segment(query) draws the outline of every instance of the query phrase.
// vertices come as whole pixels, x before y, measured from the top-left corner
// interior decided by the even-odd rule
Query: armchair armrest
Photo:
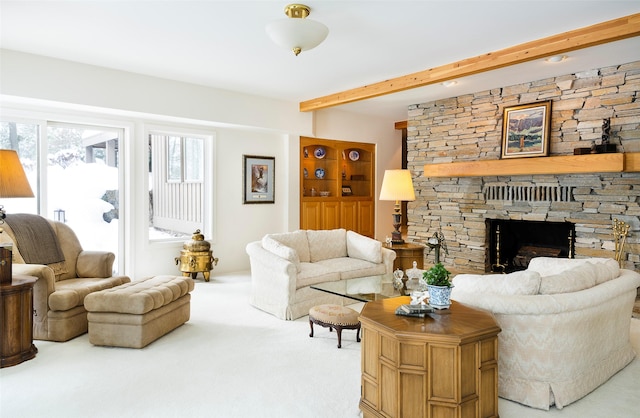
[[[107,278],[113,276],[113,271],[112,269],[115,258],[115,254],[104,251],[81,251],[78,256],[76,264],[76,273],[79,278]]]
[[[14,263],[12,267],[14,273],[36,277],[38,279],[35,284],[33,290],[34,327],[37,331],[43,326],[42,324],[47,318],[49,296],[55,291],[55,276],[53,270],[49,267],[45,265],[33,264],[26,264]]]

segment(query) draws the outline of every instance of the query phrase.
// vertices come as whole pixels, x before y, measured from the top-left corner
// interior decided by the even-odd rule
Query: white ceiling
[[[0,1],[0,44],[3,48],[289,101],[299,102],[393,78],[586,26],[640,12],[640,1],[525,0],[485,1],[480,0],[358,1],[309,0],[301,2],[311,7],[310,18],[324,23],[330,30],[327,40],[316,48],[296,56],[272,43],[265,33],[265,25],[272,20],[286,18],[283,11],[287,1],[206,1],[54,1]],[[373,114],[400,120],[406,119],[408,105],[547,77],[640,60],[640,36],[626,40],[570,53],[566,61],[553,65],[542,60],[461,79],[456,86],[447,88],[439,84],[341,106],[345,110]]]

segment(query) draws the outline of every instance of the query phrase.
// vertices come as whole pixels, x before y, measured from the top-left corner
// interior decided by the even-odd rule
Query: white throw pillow
[[[293,248],[297,252],[300,262],[310,262],[310,251],[306,231],[302,230],[299,230],[292,232],[271,234],[267,235],[284,245]]]
[[[600,284],[618,277],[620,274],[620,268],[618,262],[612,259],[606,259],[608,260],[605,262],[593,264],[596,270],[596,285]]]
[[[382,262],[382,244],[381,242],[359,234],[353,231],[347,231],[346,238],[348,257],[356,258],[378,264]]]
[[[307,236],[309,244],[310,258],[310,262],[315,262],[333,258],[346,257],[347,255],[346,236],[346,229],[335,229],[333,230],[307,230]]]
[[[589,263],[585,263],[555,275],[545,276],[541,277],[540,294],[554,294],[575,292],[593,287],[596,283],[596,276],[597,270],[594,264]]]
[[[267,235],[262,240],[262,247],[266,250],[293,263],[296,267],[297,272],[301,272],[301,267],[300,260],[298,254],[294,249],[283,244]]]
[[[575,259],[565,258],[543,257],[536,257],[531,259],[527,268],[528,270],[537,271],[542,277],[561,273],[565,271],[586,263],[596,264],[597,263],[605,263],[609,264],[610,261],[616,262],[609,258],[595,258],[597,257],[589,258]]]
[[[484,275],[466,274],[458,274],[453,278],[454,292],[460,291],[478,293],[489,293],[503,295],[534,295],[538,294],[541,279],[539,273],[532,271],[524,270],[506,274],[488,274]]]

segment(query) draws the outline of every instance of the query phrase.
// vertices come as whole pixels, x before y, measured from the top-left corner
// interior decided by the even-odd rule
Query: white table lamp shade
[[[379,199],[387,201],[415,201],[415,194],[410,171],[405,169],[396,169],[394,170],[385,170],[384,176],[380,193]]]

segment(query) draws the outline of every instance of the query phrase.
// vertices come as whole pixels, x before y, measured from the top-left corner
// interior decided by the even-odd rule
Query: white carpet
[[[249,279],[245,273],[235,275],[215,276],[208,283],[198,280],[192,296],[192,314],[189,322],[143,349],[108,348],[92,346],[86,334],[65,343],[36,341],[39,352],[35,359],[0,370],[0,416],[4,418],[23,417],[291,417],[359,417],[360,377],[360,344],[355,342],[355,331],[344,330],[342,349],[337,349],[336,334],[316,326],[315,338],[309,338],[309,326],[307,316],[295,321],[282,321],[248,306]],[[500,417],[507,418],[554,416],[571,417],[637,417],[637,405],[640,400],[640,359],[634,359],[633,363],[587,397],[561,410],[539,411],[500,399]],[[632,330],[635,349],[640,352],[640,320],[633,320]],[[352,306],[359,310],[362,304]]]

